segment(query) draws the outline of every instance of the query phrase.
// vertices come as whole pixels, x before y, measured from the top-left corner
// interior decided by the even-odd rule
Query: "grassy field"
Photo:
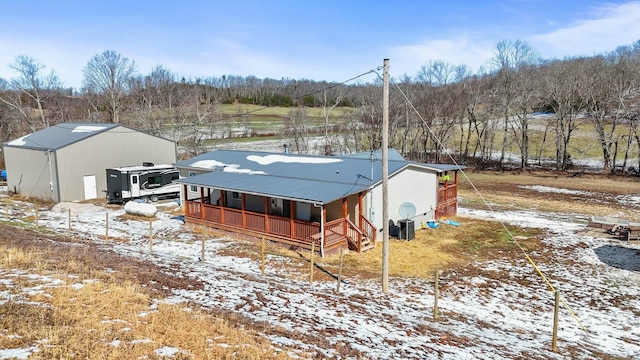
[[[559,213],[582,214],[586,216],[617,216],[640,222],[640,213],[633,207],[625,206],[618,200],[627,196],[640,196],[640,181],[639,177],[609,176],[594,174],[577,174],[548,171],[520,172],[495,172],[466,172],[459,178],[460,185],[459,196],[467,207],[479,207],[486,208],[485,202],[500,208],[523,209],[543,211],[553,213]],[[542,185],[547,191],[539,191],[534,188]],[[558,192],[553,189],[568,190]]]
[[[11,295],[10,300],[0,303],[0,321],[3,330],[0,336],[0,349],[30,348],[36,341],[47,345],[39,347],[36,358],[47,359],[85,358],[90,359],[114,359],[165,358],[158,349],[173,354],[171,358],[184,359],[287,359],[286,353],[275,351],[253,331],[238,325],[240,319],[216,315],[188,306],[161,302],[162,277],[146,278],[161,286],[140,283],[149,269],[147,265],[124,259],[108,265],[109,271],[105,271],[104,254],[80,252],[73,248],[66,251],[58,247],[36,246],[33,242],[27,241],[31,246],[26,248],[21,244],[0,247],[0,270],[2,277],[11,279],[0,284],[0,292]]]
[[[5,239],[0,251],[0,277],[12,280],[0,282],[0,292],[11,296],[0,305],[0,321],[4,330],[0,338],[0,349],[27,348],[36,342],[46,341],[47,346],[39,346],[38,358],[162,358],[157,350],[175,351],[174,358],[217,359],[221,358],[272,359],[288,358],[287,351],[276,351],[260,334],[278,332],[277,326],[247,322],[233,314],[222,314],[183,304],[175,305],[162,300],[171,293],[167,289],[196,289],[202,286],[196,279],[186,282],[160,271],[154,264],[99,251],[90,245],[78,246],[62,238],[16,227],[9,223],[0,225],[0,235]],[[484,207],[486,201],[498,209],[533,210],[554,213],[614,215],[640,221],[639,211],[620,205],[620,196],[639,196],[640,183],[637,178],[566,174],[550,172],[470,172],[460,178],[460,198],[465,207]],[[390,239],[390,277],[432,279],[436,271],[471,271],[468,266],[497,258],[514,259],[523,258],[525,253],[544,251],[543,230],[509,226],[507,231],[500,223],[454,216],[462,225],[458,227],[441,224],[437,230],[419,229],[412,241]],[[343,275],[349,282],[381,277],[381,244],[364,254],[345,253]],[[278,273],[307,278],[310,264],[309,254],[270,246],[268,251],[279,256],[272,257],[268,265]],[[322,259],[317,257],[314,281],[335,282],[341,257],[335,254]],[[260,243],[238,239],[218,254],[260,260]],[[566,193],[538,191],[535,186],[575,191]],[[222,234],[200,229],[198,235],[211,238]]]
[[[234,115],[246,113],[249,113],[254,116],[270,116],[287,117],[288,115],[294,108],[288,107],[267,107],[259,105],[241,104],[223,104],[219,107],[224,115]],[[315,107],[313,108],[307,108],[307,115],[312,118],[324,118],[324,109],[320,107]],[[331,112],[331,117],[342,117],[346,113],[356,110],[354,108],[340,107],[336,107]]]

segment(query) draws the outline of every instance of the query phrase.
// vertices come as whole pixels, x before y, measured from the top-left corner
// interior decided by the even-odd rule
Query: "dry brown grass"
[[[391,238],[389,242],[389,275],[397,277],[432,279],[436,270],[448,270],[463,267],[474,261],[479,261],[492,258],[518,258],[523,256],[522,251],[513,240],[512,235],[527,253],[542,246],[539,240],[542,234],[538,229],[507,227],[508,233],[499,222],[463,218],[451,218],[462,223],[459,227],[442,224],[436,229],[421,229],[417,231],[413,240],[408,241]],[[380,238],[376,247],[363,253],[345,252],[343,260],[343,274],[346,279],[365,278],[371,279],[381,277],[382,259],[382,244]],[[294,273],[299,273],[299,280],[305,280],[309,278],[310,251],[292,250],[267,243],[266,248],[267,255],[275,255],[267,260],[266,266],[286,269]],[[322,258],[316,255],[314,261],[318,269],[314,273],[314,281],[335,281],[339,270],[340,258],[339,254],[332,254]],[[260,260],[261,247],[260,242],[233,242],[222,254],[247,257]]]
[[[471,207],[486,208],[482,199],[500,208],[529,209],[550,212],[605,216],[616,216],[634,221],[640,221],[640,213],[637,209],[620,204],[614,197],[618,196],[631,195],[640,196],[640,179],[632,177],[595,175],[591,174],[575,174],[551,172],[465,172],[471,183],[461,175],[459,196],[463,199],[465,206]],[[554,192],[542,192],[521,187],[537,185],[572,190],[588,192],[588,194],[565,194]],[[475,191],[471,184],[478,190],[479,194]]]
[[[9,291],[18,296],[0,305],[0,324],[4,330],[0,335],[0,349],[25,348],[38,345],[39,351],[33,358],[72,358],[113,359],[161,358],[154,350],[167,346],[181,351],[172,358],[183,359],[191,358],[204,359],[238,358],[249,359],[280,359],[289,358],[286,354],[273,349],[270,344],[257,336],[253,331],[232,325],[226,320],[187,306],[183,304],[158,304],[156,298],[138,284],[109,275],[72,260],[59,267],[50,258],[46,261],[36,251],[22,250],[12,247],[1,247],[0,268],[9,273],[13,269],[27,269],[26,275],[37,273],[58,280],[57,284],[37,283],[27,277],[15,276],[12,285],[0,285],[0,290]],[[35,286],[45,290],[40,292],[21,293],[21,288]]]
[[[456,268],[476,260],[506,256],[518,255],[522,253],[499,223],[465,218],[452,218],[463,223],[458,227],[444,224],[440,224],[437,229],[421,229],[417,231],[414,239],[409,241],[392,238],[389,243],[389,272],[391,276],[432,279],[435,271]],[[351,273],[357,273],[362,276],[369,277],[381,277],[382,257],[382,245],[380,240],[375,248],[361,254],[351,252],[344,257],[344,266]],[[536,240],[540,234],[539,230],[531,229],[510,228],[511,235],[521,238],[534,239],[523,242],[526,252],[536,248],[541,244]],[[339,256],[334,255],[326,259],[326,263],[336,266],[339,262]]]

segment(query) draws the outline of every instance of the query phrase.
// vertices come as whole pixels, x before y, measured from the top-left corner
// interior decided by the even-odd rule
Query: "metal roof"
[[[380,153],[372,157],[368,154],[362,154],[342,156],[326,156],[230,150],[216,150],[176,163],[176,167],[188,169],[207,169],[213,172],[177,180],[180,183],[248,193],[252,194],[325,204],[355,193],[365,190],[382,181],[382,162]],[[435,166],[411,163],[403,159],[397,151],[389,149],[389,176],[393,175],[408,166],[415,166],[436,173],[443,171]]]
[[[263,196],[274,197],[310,203],[326,204],[369,188],[370,182],[358,177],[353,183],[340,183],[309,179],[299,178],[294,179],[278,176],[255,174],[251,175],[236,173],[220,172],[216,171],[200,175],[174,180],[174,182],[207,187],[215,185],[215,188],[227,191],[234,191]]]
[[[24,148],[38,150],[57,150],[105,131],[122,125],[107,123],[61,123],[44,129],[4,143],[3,146],[8,147]],[[134,131],[136,130],[126,128],[129,131]]]

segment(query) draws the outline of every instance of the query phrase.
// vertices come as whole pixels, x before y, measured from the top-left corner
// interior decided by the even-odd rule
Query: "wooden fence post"
[[[310,277],[309,279],[311,285],[313,282],[314,259],[315,247],[315,242],[312,242],[311,252],[310,261]]]
[[[151,253],[152,251],[153,244],[152,229],[152,221],[150,218],[149,223],[149,247]]]
[[[71,210],[69,207],[68,212],[68,236],[70,240],[72,238],[71,233]]]
[[[265,238],[263,235],[261,242],[261,275],[264,276],[265,272]]]
[[[105,241],[108,241],[109,239],[109,234],[108,236],[109,228],[109,219],[108,212],[105,213],[106,217],[106,221],[105,236]]]
[[[434,301],[433,314],[434,320],[438,320],[438,307],[439,287],[439,272],[437,269],[435,272],[434,297]]]
[[[202,240],[201,249],[201,261],[204,262],[205,260],[205,239],[203,236]]]
[[[554,316],[553,329],[552,346],[552,350],[557,353],[557,341],[558,319],[558,313],[559,309],[560,297],[559,293],[556,289],[555,294],[555,299]]]
[[[39,216],[38,209],[38,205],[36,202],[35,207],[35,222],[36,230],[39,231],[39,222],[38,220]]]
[[[340,252],[340,259],[338,275],[337,280],[337,285],[336,292],[339,293],[340,291],[341,280],[342,276],[343,264],[343,257],[344,251],[341,247]]]
[[[5,203],[5,212],[6,222],[9,222],[9,207],[8,203]]]

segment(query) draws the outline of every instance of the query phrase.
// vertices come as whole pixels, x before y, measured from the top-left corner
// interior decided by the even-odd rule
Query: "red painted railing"
[[[244,229],[310,242],[315,238],[320,238],[320,224],[277,216],[258,213],[208,204],[203,204],[198,201],[192,201],[190,200],[185,202],[187,208],[185,217],[190,218],[197,219],[240,229]],[[204,208],[204,212],[200,211]]]
[[[278,216],[270,215],[237,209],[208,204],[204,204],[199,201],[187,200],[186,205],[186,213],[185,217],[197,220],[203,220],[207,222],[237,229],[254,231],[259,233],[268,234],[303,244],[314,242],[319,245],[320,238],[322,238],[320,224],[316,222],[310,222]],[[363,230],[347,219],[341,218],[325,223],[325,246],[335,245],[346,240],[357,250],[361,251],[363,238],[368,238],[375,244],[377,228],[367,219],[362,217]]]

